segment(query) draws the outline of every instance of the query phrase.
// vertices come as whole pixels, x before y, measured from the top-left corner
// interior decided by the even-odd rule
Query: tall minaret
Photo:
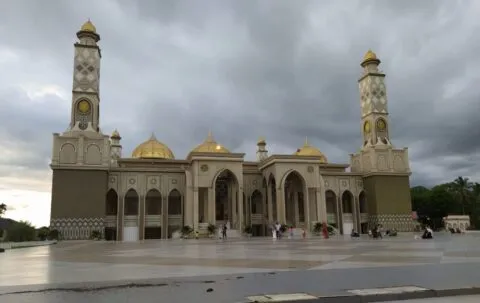
[[[99,105],[100,101],[99,94],[99,87],[100,67],[101,51],[97,43],[101,39],[95,27],[89,19],[76,34],[79,40],[74,45],[75,49],[72,96],[71,119],[69,130],[73,131],[94,132],[100,132],[99,123]]]
[[[121,138],[121,137],[117,129],[115,129],[110,138],[111,146],[110,150],[111,154],[111,162],[113,166],[117,166],[117,162],[122,156],[122,146],[120,142]]]
[[[358,81],[359,85],[361,104],[361,117],[363,140],[363,148],[374,146],[391,146],[389,138],[388,110],[387,105],[388,103],[386,89],[384,81],[385,75],[378,68],[380,61],[374,52],[369,50],[365,55],[361,64],[363,68],[363,73]]]
[[[257,157],[257,161],[261,162],[267,158],[268,158],[268,152],[266,148],[266,142],[264,138],[262,137],[260,137],[258,142],[257,143],[257,153],[256,151]]]

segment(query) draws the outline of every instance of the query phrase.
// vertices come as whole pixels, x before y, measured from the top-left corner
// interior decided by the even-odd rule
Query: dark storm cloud
[[[101,128],[108,133],[117,127],[123,138],[124,153],[127,157],[134,147],[155,131],[157,138],[170,146],[177,157],[182,158],[212,130],[216,139],[235,152],[247,152],[249,160],[254,157],[256,138],[266,136],[271,153],[292,153],[308,137],[309,142],[321,148],[332,162],[348,162],[348,154],[357,151],[361,144],[359,95],[357,80],[361,72],[359,64],[365,51],[372,47],[382,61],[381,69],[386,73],[392,140],[398,147],[409,146],[414,184],[430,184],[455,178],[457,174],[480,178],[478,164],[480,121],[477,117],[480,103],[478,84],[480,38],[476,34],[480,26],[474,13],[480,6],[474,1],[330,1],[161,1],[97,1],[41,3],[13,0],[0,13],[0,54],[13,60],[0,59],[0,67],[9,72],[0,75],[1,143],[7,145],[11,158],[2,157],[0,165],[47,169],[46,162],[51,153],[51,133],[64,131],[69,122],[73,44],[78,27],[90,16],[102,38]],[[32,98],[35,92],[48,85],[61,88],[61,97],[51,91]],[[12,150],[19,150],[16,158],[10,154]]]

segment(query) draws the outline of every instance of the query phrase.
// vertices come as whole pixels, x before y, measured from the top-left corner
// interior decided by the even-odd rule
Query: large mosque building
[[[99,81],[101,52],[98,44],[100,37],[92,23],[88,20],[77,33],[78,41],[74,46],[75,51],[70,125],[64,133],[54,133],[51,166],[53,172],[51,214],[51,228],[58,229],[64,239],[87,239],[94,230],[100,231],[107,239],[128,241],[167,238],[186,225],[198,230],[209,224],[220,225],[228,222],[232,230],[241,234],[245,227],[251,227],[253,235],[266,235],[272,223],[279,222],[311,231],[316,222],[327,222],[343,233],[349,233],[353,229],[364,232],[376,224],[402,231],[412,230],[411,203],[409,184],[410,171],[407,148],[396,148],[391,144],[387,96],[384,80],[385,76],[378,68],[380,61],[372,50],[366,53],[361,64],[363,72],[359,80],[360,102],[359,128],[362,135],[361,148],[358,153],[350,155],[350,164],[331,164],[321,151],[307,142],[291,155],[269,154],[266,141],[261,138],[257,144],[257,161],[244,161],[244,153],[234,152],[217,142],[211,133],[183,159],[177,159],[171,149],[153,136],[136,147],[131,155],[122,154],[121,135],[115,130],[110,137],[100,130],[99,112],[100,106]]]

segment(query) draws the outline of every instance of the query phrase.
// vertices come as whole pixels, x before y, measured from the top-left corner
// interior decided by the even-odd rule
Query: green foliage
[[[6,212],[7,208],[6,204],[2,203],[0,205],[0,217]]]
[[[468,178],[458,177],[452,182],[441,184],[429,189],[423,186],[411,187],[412,208],[419,216],[421,223],[430,225],[434,228],[439,228],[443,227],[443,218],[449,215],[469,215],[471,219],[471,224],[479,229],[480,225],[480,207],[477,206],[480,202],[480,184],[470,182]]]
[[[181,233],[183,237],[187,237],[193,232],[193,228],[187,225],[185,226],[183,226],[181,230]]]
[[[14,222],[8,227],[7,232],[7,237],[6,241],[9,242],[19,242],[32,241],[36,240],[36,231],[34,227],[28,222],[24,221],[19,221],[21,222]]]
[[[60,232],[58,230],[54,229],[53,230],[49,230],[49,232],[47,238],[49,240],[60,240]]]
[[[318,223],[315,223],[313,231],[316,233],[320,233],[322,232],[323,224],[320,222],[316,222]]]
[[[96,230],[93,230],[90,235],[90,239],[93,240],[97,240],[101,239],[102,236],[100,231]]]
[[[218,228],[214,225],[210,223],[208,226],[208,232],[210,235],[215,234],[215,233],[217,229]]]
[[[48,236],[50,232],[49,228],[47,227],[42,227],[37,230],[37,237],[40,241],[44,241],[47,240]]]

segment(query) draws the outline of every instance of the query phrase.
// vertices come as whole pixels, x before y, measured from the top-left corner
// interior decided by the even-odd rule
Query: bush
[[[286,224],[282,224],[280,228],[281,233],[285,233],[289,228]]]
[[[49,240],[59,240],[60,238],[60,232],[58,230],[54,229],[53,230],[49,230],[49,232],[47,238]]]
[[[187,237],[193,232],[193,228],[187,225],[188,226],[183,226],[181,230],[181,233],[183,237]]]
[[[315,222],[314,228],[314,232],[316,233],[320,233],[322,232],[323,224],[321,222],[317,222],[316,224]]]
[[[17,242],[34,241],[36,238],[36,231],[34,227],[28,222],[24,221],[19,221],[21,222],[15,222],[10,225],[7,229],[7,237],[6,241],[9,242]]]
[[[100,231],[96,230],[93,230],[90,235],[90,239],[93,240],[97,240],[101,239],[102,236]]]
[[[210,235],[215,234],[215,233],[217,229],[218,228],[214,225],[210,223],[208,226],[208,232]]]
[[[50,231],[48,227],[41,227],[41,228],[37,230],[37,236],[40,241],[44,241],[47,240],[48,236],[48,235]]]

